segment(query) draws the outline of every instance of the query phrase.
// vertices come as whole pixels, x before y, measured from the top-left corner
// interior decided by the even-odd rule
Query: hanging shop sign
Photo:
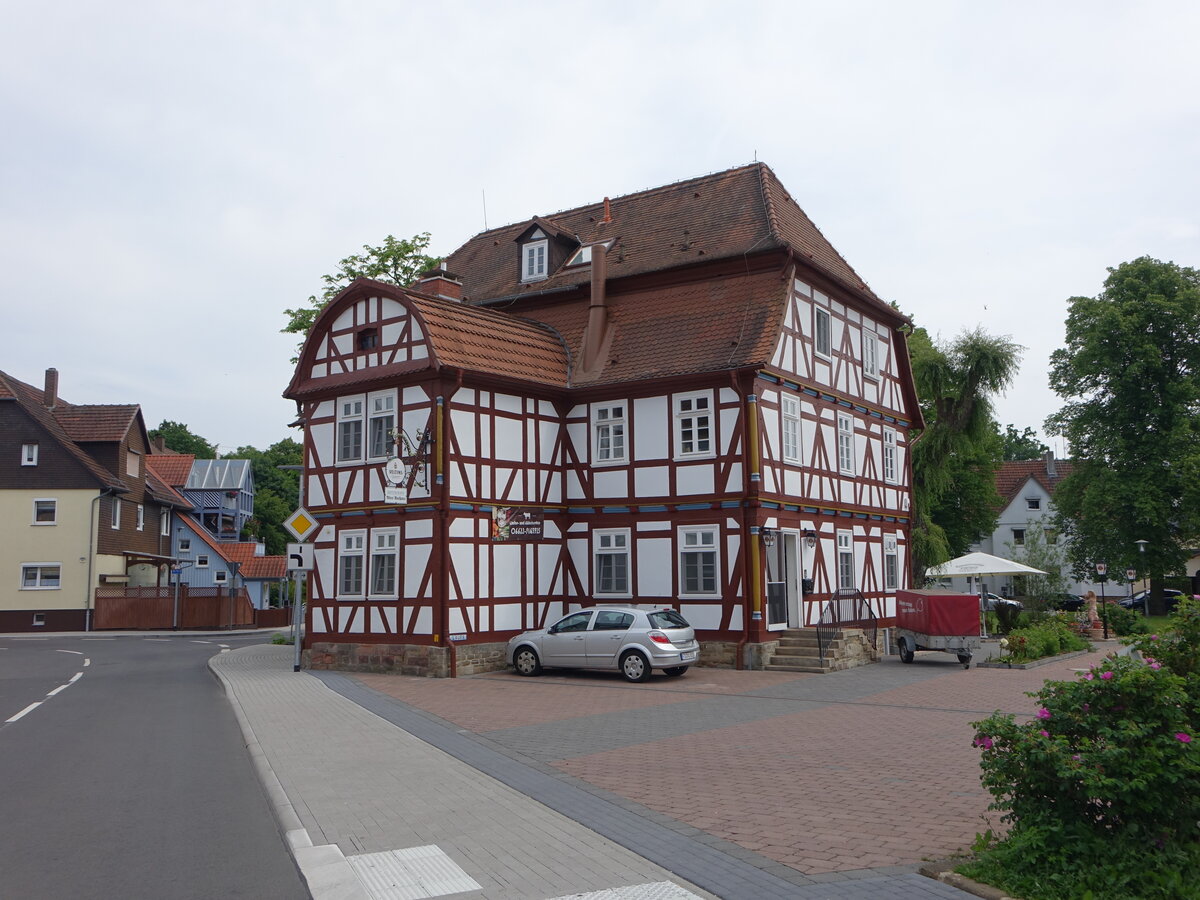
[[[543,535],[543,512],[539,509],[527,509],[508,507],[494,507],[492,513],[492,538],[496,541],[521,540],[540,540]]]

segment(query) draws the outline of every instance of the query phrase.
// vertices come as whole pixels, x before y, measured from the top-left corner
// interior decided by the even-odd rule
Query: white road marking
[[[85,667],[90,666],[90,658],[85,658],[83,662],[83,666]]]
[[[224,644],[220,644],[219,646],[224,649],[230,649],[230,645]]]
[[[77,651],[61,649],[55,651],[65,653],[77,655],[83,655],[81,651]]]
[[[73,683],[83,677],[84,672],[78,672],[70,679],[68,683]]]
[[[170,642],[170,639],[149,638],[145,638],[146,641],[161,642]]]
[[[10,718],[6,720],[6,724],[16,722],[27,714],[41,705],[42,701],[38,701],[29,705],[22,711]]]
[[[104,638],[84,638],[81,640],[88,641],[112,641],[117,639],[111,638],[106,637]]]
[[[190,642],[194,643],[203,644],[209,644],[214,643],[210,641],[200,640],[193,640]]]
[[[67,684],[61,685],[52,691],[48,692],[47,697],[51,697],[54,696],[68,688],[71,684]]]

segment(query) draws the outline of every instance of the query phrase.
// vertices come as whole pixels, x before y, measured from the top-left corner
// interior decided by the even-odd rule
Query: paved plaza
[[[824,675],[700,669],[635,685],[607,673],[551,672],[529,679],[507,672],[452,679],[291,671],[291,648],[264,646],[226,653],[212,662],[230,693],[297,856],[316,897],[630,898],[919,898],[968,896],[915,873],[920,864],[968,849],[977,832],[998,824],[981,786],[971,723],[998,709],[1026,716],[1036,709],[1025,693],[1099,661],[1115,644],[1083,656],[1027,670],[960,667],[950,655],[927,653],[908,666],[892,656],[875,665]],[[422,885],[404,854],[430,857],[434,873]],[[406,893],[385,892],[407,878]]]

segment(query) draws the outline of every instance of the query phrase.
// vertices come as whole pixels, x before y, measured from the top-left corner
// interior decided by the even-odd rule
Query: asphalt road
[[[178,635],[160,636],[91,634],[0,638],[0,898],[7,900],[56,900],[60,898],[198,898],[244,898],[291,900],[310,897],[283,840],[251,763],[238,725],[220,684],[207,669],[207,659],[223,648],[263,642],[262,635]]]

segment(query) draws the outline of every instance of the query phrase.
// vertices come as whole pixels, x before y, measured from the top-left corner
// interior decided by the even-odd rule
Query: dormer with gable
[[[551,220],[534,217],[530,224],[514,239],[518,249],[518,279],[522,284],[544,281],[557,271],[580,250],[580,243],[574,234],[562,228]]]

